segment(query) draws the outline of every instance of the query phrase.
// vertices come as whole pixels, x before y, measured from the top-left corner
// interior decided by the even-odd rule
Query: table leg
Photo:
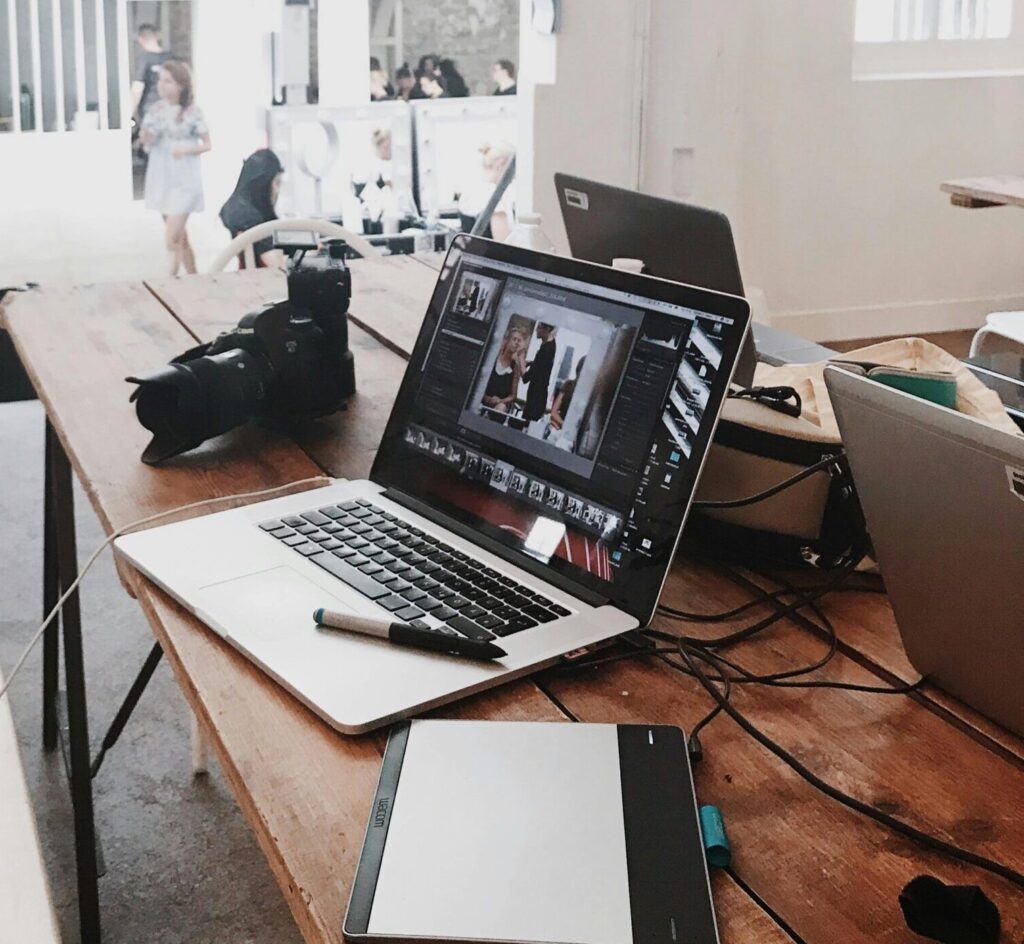
[[[209,749],[208,742],[195,713],[190,712],[190,737],[192,772],[194,777],[208,773],[209,765]]]
[[[68,720],[71,790],[74,819],[76,862],[80,926],[82,944],[99,944],[101,937],[98,886],[98,861],[94,818],[84,664],[78,591],[69,596],[61,612]],[[78,574],[71,466],[56,433],[48,422],[47,432],[51,463],[52,512],[60,588],[70,586]]]
[[[43,614],[45,618],[59,598],[58,579],[57,549],[52,482],[53,470],[52,430],[48,419],[45,432],[44,489],[44,521]],[[44,631],[43,644],[43,747],[48,752],[56,748],[58,735],[57,696],[59,673],[59,616]]]

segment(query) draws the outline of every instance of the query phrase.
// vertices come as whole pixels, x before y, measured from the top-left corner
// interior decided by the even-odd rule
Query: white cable
[[[321,487],[330,480],[324,476],[317,476],[268,489],[207,499],[160,512],[135,521],[113,532],[100,544],[89,558],[74,581],[64,592],[33,635],[5,681],[0,686],[0,700],[4,697],[8,689],[42,635],[71,594],[75,591],[86,574],[104,549],[120,536],[149,523],[189,510],[225,502],[243,499],[257,498],[315,483]]]

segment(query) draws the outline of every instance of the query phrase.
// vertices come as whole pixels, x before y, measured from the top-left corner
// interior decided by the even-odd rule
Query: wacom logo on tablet
[[[390,805],[390,798],[384,797],[378,800],[374,813],[373,822],[374,828],[381,828],[386,824]]]

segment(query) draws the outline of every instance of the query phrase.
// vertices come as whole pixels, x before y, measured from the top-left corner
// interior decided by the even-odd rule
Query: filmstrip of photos
[[[722,326],[717,322],[704,322],[699,318],[690,331],[683,357],[672,385],[662,418],[675,443],[686,457],[690,456],[710,395],[711,386],[722,360],[722,351],[717,338]]]
[[[590,532],[607,542],[615,541],[621,533],[623,522],[619,514],[534,477],[510,464],[468,449],[420,426],[409,424],[404,437],[407,444],[450,466],[468,479],[489,485],[493,488],[542,507],[567,519],[583,530]]]

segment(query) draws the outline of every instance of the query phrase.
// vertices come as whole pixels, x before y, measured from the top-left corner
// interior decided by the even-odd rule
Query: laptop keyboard
[[[480,640],[503,637],[570,615],[571,611],[482,563],[366,500],[359,499],[261,523],[258,528],[392,613],[394,618],[425,628]]]

